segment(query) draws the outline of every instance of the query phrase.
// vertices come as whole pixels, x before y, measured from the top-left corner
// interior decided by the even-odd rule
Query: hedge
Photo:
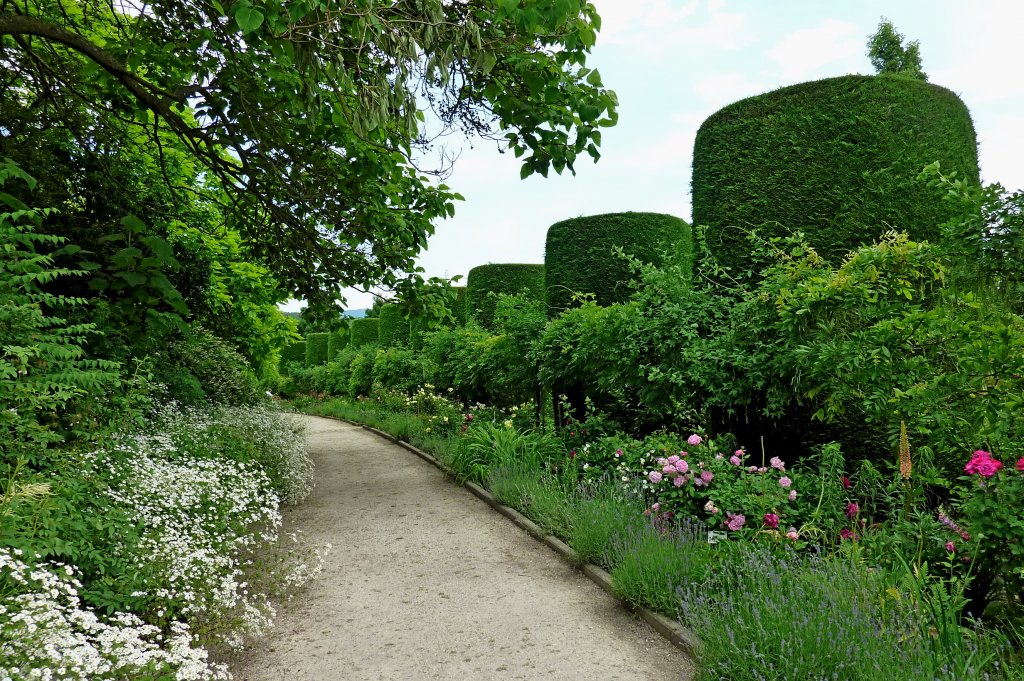
[[[543,264],[490,264],[475,267],[468,272],[466,297],[467,317],[487,329],[492,329],[497,294],[517,294],[525,292],[531,298],[543,301],[545,273]]]
[[[280,356],[279,369],[285,374],[288,363],[297,363],[301,365],[305,365],[306,359],[306,341],[299,341],[281,349]]]
[[[342,328],[329,334],[327,356],[328,363],[333,360],[341,349],[345,347],[348,343],[348,329]]]
[[[310,333],[306,335],[306,349],[305,362],[307,366],[316,366],[324,364],[327,362],[328,353],[329,333]]]
[[[352,347],[358,348],[368,344],[374,344],[378,343],[378,327],[379,323],[377,318],[358,318],[352,320],[349,332],[350,343]]]
[[[409,319],[404,316],[404,310],[397,304],[384,304],[380,310],[378,336],[378,341],[381,347],[396,347],[408,345],[410,329]]]
[[[692,268],[693,246],[690,228],[686,222],[674,216],[652,213],[628,212],[573,218],[556,223],[548,229],[545,250],[546,292],[545,296],[549,318],[572,306],[572,298],[574,293],[592,293],[599,305],[604,306],[627,300],[631,292],[628,282],[632,277],[628,264],[612,253],[614,248],[621,247],[625,253],[645,262],[666,265],[665,257]]]
[[[462,326],[466,324],[467,320],[467,305],[466,301],[467,291],[467,287],[466,286],[453,287],[456,293],[456,297],[451,311],[455,321],[455,325]]]
[[[977,183],[979,175],[975,133],[967,106],[951,91],[916,79],[882,74],[878,76],[847,76],[799,84],[736,102],[711,115],[701,126],[695,140],[692,183],[693,223],[708,227],[708,244],[722,265],[744,269],[752,264],[745,231],[755,227],[766,237],[800,229],[813,247],[830,262],[840,262],[848,251],[892,228],[908,232],[913,240],[938,240],[940,224],[949,218],[952,208],[916,179],[923,167],[938,160],[944,170]]]

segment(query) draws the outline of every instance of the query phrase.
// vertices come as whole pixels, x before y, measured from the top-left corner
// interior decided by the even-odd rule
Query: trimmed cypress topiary
[[[328,351],[329,333],[310,333],[306,335],[306,356],[305,358],[307,366],[315,366],[325,364],[327,360]]]
[[[689,225],[679,218],[664,214],[628,212],[573,218],[556,223],[548,229],[545,252],[546,284],[546,301],[549,318],[572,306],[572,296],[576,293],[593,293],[598,304],[603,306],[625,301],[631,293],[628,283],[633,277],[626,262],[612,253],[617,246],[627,254],[647,263],[666,264],[665,257],[690,267],[693,259],[692,237]]]
[[[409,320],[404,316],[404,312],[400,306],[395,304],[386,304],[381,307],[379,319],[378,340],[381,347],[395,347],[407,345],[409,340]]]
[[[474,320],[484,328],[492,329],[497,294],[507,294],[511,295],[523,293],[536,300],[543,300],[545,272],[542,264],[489,264],[475,267],[469,271],[466,290],[466,312],[468,319]]]
[[[350,343],[352,347],[358,348],[368,344],[374,344],[378,343],[378,328],[379,322],[377,318],[357,318],[352,320],[349,332]]]
[[[332,361],[339,351],[348,344],[348,330],[345,328],[341,328],[329,334],[327,356],[327,362]]]
[[[305,365],[306,359],[306,341],[299,341],[281,349],[281,358],[279,364],[279,369],[283,372],[285,372],[289,363],[297,363],[301,365]]]
[[[879,76],[847,76],[799,84],[736,102],[708,117],[695,136],[692,189],[694,224],[708,226],[708,244],[721,264],[741,270],[752,265],[746,231],[756,227],[765,238],[800,229],[818,253],[831,262],[839,262],[847,252],[893,228],[908,232],[912,239],[938,241],[940,224],[950,218],[950,205],[940,200],[916,179],[923,167],[938,160],[944,171],[956,171],[959,176],[977,183],[979,176],[975,131],[966,105],[951,91],[916,79],[883,75]]]

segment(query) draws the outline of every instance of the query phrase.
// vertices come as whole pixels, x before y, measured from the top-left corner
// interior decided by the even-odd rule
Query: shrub
[[[351,362],[347,391],[349,396],[354,397],[369,395],[373,386],[373,371],[375,359],[379,348],[374,344],[359,346]]]
[[[406,348],[392,348],[381,348],[375,358],[372,373],[372,382],[386,390],[392,390],[411,394],[424,383],[424,375],[423,364],[416,352]]]
[[[467,296],[467,287],[461,286],[459,287],[453,287],[456,293],[456,297],[451,312],[457,326],[466,325],[468,315]]]
[[[798,229],[828,262],[838,262],[851,250],[892,228],[907,232],[915,240],[939,241],[939,226],[951,216],[951,207],[938,201],[935,193],[915,180],[923,167],[936,161],[976,183],[978,179],[977,143],[969,112],[961,100],[949,90],[918,80],[895,76],[855,76],[851,75],[795,85],[733,103],[709,117],[698,131],[694,148],[692,192],[694,224],[707,226],[709,243],[720,263],[739,273],[754,266],[742,230],[757,229],[767,238]]]
[[[593,294],[598,305],[604,306],[628,300],[633,290],[631,283],[633,276],[630,264],[626,258],[616,255],[615,251],[620,248],[624,254],[641,262],[657,264],[679,264],[684,271],[692,267],[693,247],[689,225],[685,221],[669,215],[649,213],[617,213],[575,218],[556,223],[548,229],[545,250],[545,294],[548,317],[554,317],[573,306],[573,296],[579,294]]]
[[[183,386],[181,379],[174,375],[183,372],[195,377],[206,399],[216,404],[235,405],[252,405],[264,399],[264,394],[247,360],[228,343],[194,323],[191,330],[182,338],[171,343],[168,350],[168,362],[158,366],[157,380],[170,380],[169,386]],[[185,400],[195,396],[179,394],[171,396]]]
[[[349,346],[348,329],[342,328],[330,333],[328,338],[327,361],[329,362],[333,360],[341,350]]]
[[[305,362],[308,367],[317,366],[325,364],[328,359],[328,350],[330,334],[325,332],[315,332],[306,335],[306,353]]]
[[[543,300],[544,292],[544,266],[537,264],[489,264],[475,267],[470,270],[467,280],[466,297],[467,317],[486,329],[494,329],[494,313],[499,294],[523,294],[533,300]]]
[[[358,318],[352,320],[350,330],[350,342],[353,347],[358,349],[365,345],[370,344],[376,345],[378,342],[379,319],[375,318]]]
[[[329,362],[326,368],[325,385],[325,391],[333,395],[348,395],[348,384],[351,372],[351,365],[357,354],[357,350],[348,345],[340,350],[333,360]]]

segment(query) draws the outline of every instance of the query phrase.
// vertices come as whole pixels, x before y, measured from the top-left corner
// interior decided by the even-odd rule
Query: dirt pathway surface
[[[525,679],[665,681],[692,678],[691,667],[686,657],[555,554],[464,489],[445,480],[441,472],[409,452],[359,427],[316,417],[301,417],[307,425],[307,442],[317,467],[316,487],[310,499],[286,513],[285,530],[301,530],[311,541],[332,543],[323,575],[280,610],[274,633],[232,667],[235,678],[248,681],[319,680],[361,681],[424,680],[471,681]]]

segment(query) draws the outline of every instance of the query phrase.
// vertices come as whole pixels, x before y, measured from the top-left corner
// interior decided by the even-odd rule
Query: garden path
[[[527,679],[652,681],[690,679],[693,668],[686,657],[595,585],[466,490],[444,479],[442,472],[403,449],[360,428],[332,420],[303,416],[308,446],[317,466],[316,487],[307,502],[285,512],[285,531],[301,530],[308,540],[333,544],[322,575],[280,610],[273,633],[231,666],[236,678],[244,681],[321,680],[362,681],[423,680],[473,681]]]

